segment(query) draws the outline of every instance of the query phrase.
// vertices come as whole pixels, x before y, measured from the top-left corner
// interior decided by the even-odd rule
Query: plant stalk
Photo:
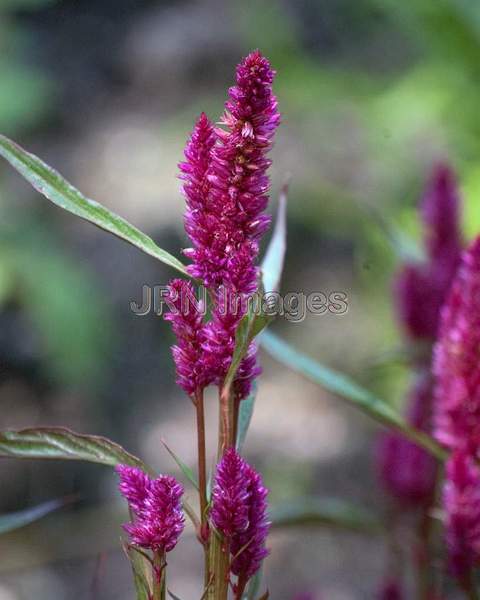
[[[220,391],[219,401],[220,405],[219,418],[219,423],[218,458],[220,460],[224,453],[228,448],[233,447],[235,443],[234,434],[234,405],[232,391],[230,385],[224,385]]]
[[[208,503],[207,496],[206,452],[205,429],[204,395],[202,389],[196,390],[194,402],[196,409],[197,435],[198,469],[199,496],[200,512],[200,527],[199,536],[204,548],[205,563],[204,576],[204,585],[207,586],[209,581],[209,526],[207,516],[207,507]]]
[[[230,551],[228,542],[224,540],[216,533],[212,537],[210,547],[210,564],[212,572],[209,575],[209,581],[212,580],[206,596],[207,600],[227,600],[228,596],[230,565],[230,558],[229,560]]]
[[[166,600],[166,563],[165,552],[159,551],[155,551],[153,558],[153,600]]]

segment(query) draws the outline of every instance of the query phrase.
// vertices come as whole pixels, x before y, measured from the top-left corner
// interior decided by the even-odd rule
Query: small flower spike
[[[184,528],[184,516],[181,503],[184,488],[173,476],[160,475],[157,479],[152,479],[138,468],[124,465],[118,465],[116,470],[120,478],[119,490],[128,502],[134,516],[133,522],[124,525],[124,529],[128,533],[133,544],[155,552],[170,552],[175,546]]]
[[[269,491],[263,486],[262,477],[232,448],[227,450],[218,466],[213,493],[211,516],[212,522],[217,530],[229,540],[232,557],[231,572],[238,577],[238,586],[244,587],[246,583],[259,569],[263,560],[268,554],[265,544],[269,529],[266,498]]]

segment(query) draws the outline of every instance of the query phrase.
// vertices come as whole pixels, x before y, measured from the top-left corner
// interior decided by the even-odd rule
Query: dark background
[[[195,116],[203,109],[214,119],[218,118],[238,60],[256,46],[268,55],[278,72],[275,88],[284,120],[272,155],[272,207],[287,173],[293,175],[289,200],[288,253],[282,291],[345,291],[350,309],[346,315],[307,316],[302,323],[277,322],[273,328],[320,361],[347,372],[397,406],[402,403],[409,373],[398,357],[402,342],[392,314],[390,284],[396,258],[387,237],[392,226],[418,236],[415,208],[432,165],[439,159],[450,161],[458,173],[465,203],[464,218],[467,237],[478,231],[480,174],[479,151],[480,7],[466,0],[417,0],[412,4],[389,0],[179,1],[113,0],[0,0],[0,129],[58,169],[83,192],[124,216],[175,255],[187,244],[182,228],[183,205],[176,168]],[[51,206],[2,163],[0,177],[0,428],[53,424],[109,436],[162,471],[176,473],[176,467],[160,444],[163,437],[188,464],[196,462],[192,405],[175,386],[168,327],[155,315],[136,317],[129,309],[130,300],[140,299],[142,284],[164,284],[173,273],[133,248]],[[0,512],[15,510],[55,497],[79,494],[77,503],[28,528],[0,538],[0,600],[132,599],[129,566],[119,547],[120,524],[127,516],[110,469],[84,464],[1,461]],[[345,498],[359,507],[385,512],[386,502],[376,485],[371,455],[377,427],[338,400],[263,356],[264,372],[245,454],[264,474],[274,505],[304,496]],[[385,545],[379,538],[309,528],[272,532],[264,577],[275,600],[290,599],[299,591],[310,591],[327,600],[373,599],[387,568]],[[170,557],[170,588],[184,600],[200,597],[200,552],[190,529]],[[209,403],[212,444],[215,431],[214,398]],[[382,214],[387,224],[381,227],[372,214]]]

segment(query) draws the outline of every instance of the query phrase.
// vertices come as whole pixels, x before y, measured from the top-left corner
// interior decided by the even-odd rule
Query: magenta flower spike
[[[260,237],[268,227],[271,218],[264,213],[268,200],[269,180],[266,174],[270,161],[266,156],[272,145],[274,133],[280,121],[276,98],[271,90],[274,74],[268,61],[259,51],[254,51],[237,66],[236,85],[229,90],[229,96],[220,125],[225,127],[214,127],[203,113],[196,124],[185,150],[186,161],[180,164],[181,178],[184,182],[183,189],[187,204],[184,227],[194,246],[183,251],[193,262],[188,268],[190,273],[214,292],[213,320],[206,327],[203,347],[205,358],[205,378],[220,386],[230,364],[234,348],[236,327],[245,313],[245,296],[256,291],[258,282],[258,269],[255,263],[258,255]],[[248,395],[252,380],[260,373],[256,363],[256,347],[252,345],[240,368],[234,390],[236,399],[240,400]]]
[[[187,394],[192,395],[199,389],[203,389],[209,382],[204,360],[202,345],[204,338],[204,328],[202,323],[203,315],[203,307],[196,300],[194,287],[191,282],[179,279],[175,279],[169,282],[167,299],[170,305],[170,312],[166,313],[164,319],[171,322],[173,331],[177,339],[177,344],[172,347],[172,352],[176,368],[177,384],[184,389]]]
[[[457,185],[453,171],[447,165],[439,164],[434,170],[421,205],[421,214],[425,232],[425,245],[430,262],[438,263],[446,270],[445,275],[447,280],[452,278],[462,245],[462,237],[460,229],[460,200]]]
[[[432,500],[435,486],[437,465],[435,459],[422,448],[400,435],[393,432],[386,432],[379,439],[377,448],[376,461],[379,478],[385,490],[400,504],[406,507],[427,506]],[[425,431],[429,430],[433,390],[432,379],[427,372],[418,377],[410,393],[408,414],[407,419],[410,424],[419,429]]]
[[[249,495],[248,510],[248,527],[237,536],[232,539],[231,551],[234,558],[232,565],[232,572],[241,580],[248,581],[259,569],[264,559],[269,553],[265,545],[270,526],[267,515],[267,505],[266,498],[269,492],[264,486],[261,477],[252,467],[248,466],[247,473],[249,484],[247,490]]]
[[[181,501],[184,491],[182,486],[173,476],[160,475],[157,479],[152,479],[138,468],[121,465],[117,465],[116,470],[120,478],[119,490],[126,499],[135,517],[134,521],[123,526],[133,544],[157,552],[169,552],[174,548],[184,528],[184,516]]]
[[[239,585],[243,586],[259,569],[263,560],[268,554],[265,544],[269,528],[266,497],[269,491],[263,486],[261,476],[231,447],[225,453],[218,466],[212,498],[211,518],[215,528],[229,540],[232,559],[231,570],[233,574],[238,576]]]
[[[249,514],[248,503],[249,497],[247,489],[249,482],[247,470],[248,466],[244,459],[232,448],[227,450],[217,468],[212,496],[212,503],[211,518],[214,525],[225,537],[230,538],[241,533],[247,528]]]
[[[440,312],[458,266],[462,247],[460,228],[460,201],[455,180],[452,171],[444,165],[440,165],[435,168],[421,204],[420,211],[424,232],[424,243],[428,260],[421,264],[405,264],[394,281],[394,294],[397,301],[397,309],[400,321],[406,332],[411,338],[435,340],[437,334]]]
[[[461,263],[447,301],[442,310],[438,342],[434,348],[433,371],[436,378],[434,412],[434,433],[438,441],[450,449],[466,448],[474,454],[478,454],[480,443],[480,363],[479,359],[480,337],[480,238],[478,236],[463,254]]]
[[[460,580],[464,580],[473,566],[480,561],[480,470],[474,458],[467,452],[462,449],[453,453],[448,460],[446,466],[446,475],[443,493],[443,506],[446,513],[446,538],[450,572]]]

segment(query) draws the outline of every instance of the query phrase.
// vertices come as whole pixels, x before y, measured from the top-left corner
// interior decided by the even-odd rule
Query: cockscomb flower
[[[211,518],[214,525],[223,535],[229,538],[244,531],[248,525],[249,512],[248,505],[249,496],[247,490],[249,482],[247,470],[248,466],[246,461],[231,447],[225,453],[217,468],[212,496],[212,503]]]
[[[451,455],[446,464],[446,473],[443,494],[443,505],[446,515],[446,538],[450,570],[453,575],[460,580],[464,579],[472,568],[480,559],[480,470],[474,458],[465,450],[458,450]]]
[[[204,341],[202,305],[197,301],[192,283],[181,279],[174,279],[169,284],[166,300],[171,312],[166,313],[164,319],[172,323],[172,327],[177,339],[177,344],[172,347],[172,353],[176,367],[177,383],[190,395],[194,394],[196,390],[205,388],[209,381],[204,362],[202,345]]]
[[[247,56],[237,68],[237,86],[230,88],[222,123],[227,129],[214,128],[203,113],[198,120],[185,151],[186,161],[180,164],[187,205],[185,220],[186,231],[195,246],[185,253],[193,261],[188,270],[208,287],[230,284],[235,290],[248,293],[256,289],[256,270],[253,264],[258,252],[258,239],[268,226],[270,218],[262,213],[267,206],[269,182],[266,171],[271,162],[265,156],[271,146],[273,134],[280,121],[276,99],[272,92],[274,72],[265,58],[257,51]]]
[[[440,165],[435,168],[430,182],[424,195],[420,210],[424,233],[424,242],[427,258],[425,263],[404,265],[394,282],[394,290],[400,322],[408,335],[414,339],[424,339],[435,340],[438,328],[440,310],[447,294],[459,262],[462,246],[460,227],[460,201],[453,173],[447,166]]]
[[[184,516],[181,504],[181,499],[184,491],[182,486],[173,476],[161,475],[153,480],[140,469],[123,465],[118,465],[116,470],[120,478],[119,490],[128,502],[134,516],[134,521],[123,526],[133,544],[157,552],[169,552],[174,548],[184,528]]]
[[[236,85],[230,89],[220,127],[215,128],[204,114],[198,119],[185,151],[185,161],[180,166],[187,206],[185,228],[193,244],[185,253],[192,261],[188,271],[214,292],[213,320],[207,325],[204,347],[207,378],[220,385],[230,365],[235,341],[235,332],[239,322],[245,313],[244,299],[257,290],[258,270],[256,264],[259,248],[259,239],[269,225],[270,217],[264,213],[268,202],[269,179],[266,172],[271,162],[266,156],[273,142],[273,135],[280,121],[276,98],[271,90],[274,74],[268,61],[259,51],[254,51],[237,66]],[[259,373],[254,358],[256,352],[253,346],[240,368],[238,382],[234,385],[237,401],[248,395],[252,379]],[[229,299],[241,299],[235,310],[231,310]]]
[[[266,498],[269,492],[264,486],[261,476],[248,464],[247,473],[249,484],[247,490],[249,496],[248,507],[248,527],[241,533],[232,539],[231,551],[234,558],[231,568],[232,572],[237,575],[240,581],[246,581],[256,573],[269,552],[265,545],[270,525],[267,515],[267,505]]]
[[[263,485],[261,476],[231,447],[225,453],[218,466],[212,497],[211,519],[216,529],[224,535],[230,542],[230,550],[233,559],[231,567],[232,573],[238,576],[238,586],[244,586],[250,577],[256,573],[268,552],[265,545],[269,527],[266,498],[268,491]]]
[[[377,468],[380,480],[385,490],[400,504],[413,507],[425,505],[432,501],[436,477],[436,460],[423,449],[403,436],[393,432],[386,432],[380,437],[377,448],[376,459]],[[428,373],[422,373],[416,380],[410,394],[407,421],[416,428],[425,431],[429,431],[433,390],[432,379]]]
[[[467,448],[473,453],[478,453],[480,445],[480,363],[479,359],[480,337],[480,237],[477,237],[462,256],[462,260],[447,300],[442,310],[438,341],[434,348],[433,371],[436,378],[434,412],[434,433],[438,441],[451,449]]]

